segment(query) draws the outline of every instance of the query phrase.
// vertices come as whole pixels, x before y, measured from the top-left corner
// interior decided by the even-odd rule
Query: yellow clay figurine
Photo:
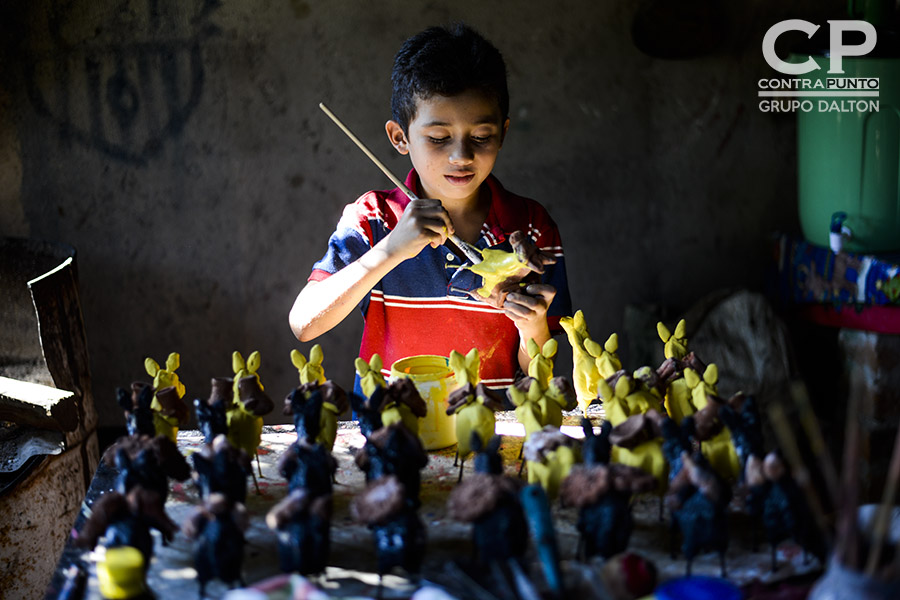
[[[473,450],[471,446],[473,434],[479,438],[482,448],[486,447],[489,440],[493,437],[495,429],[495,411],[502,410],[502,403],[480,381],[480,359],[478,350],[474,348],[465,356],[454,350],[449,357],[449,363],[454,372],[458,386],[449,396],[447,414],[456,414],[455,427],[457,442],[457,458],[462,461],[460,465],[460,480],[462,476],[462,465],[469,453]]]
[[[606,418],[613,427],[624,423],[628,417],[646,412],[650,408],[658,409],[658,404],[654,406],[655,399],[651,400],[652,396],[649,392],[635,391],[635,385],[631,377],[625,375],[618,378],[614,390],[604,379],[597,382],[606,412]],[[638,468],[652,475],[659,481],[661,494],[666,490],[668,466],[662,451],[662,439],[656,438],[644,442],[630,449],[614,445],[611,450],[611,461]]]
[[[740,472],[740,464],[730,432],[727,428],[723,427],[719,432],[709,439],[701,443],[701,450],[714,470],[727,481],[736,481]],[[718,371],[716,364],[709,364],[702,377],[692,369],[688,368],[684,369],[684,379],[692,395],[692,402],[695,412],[703,410],[710,403],[709,396],[717,396]]]
[[[575,404],[574,392],[570,383],[565,377],[557,377],[550,380],[548,387],[543,392],[541,397],[538,401],[538,405],[541,411],[542,424],[545,426],[550,425],[556,428],[560,427],[562,423],[562,411],[574,408]]]
[[[527,345],[527,351],[531,359],[528,369],[528,375],[537,380],[542,390],[546,390],[553,376],[553,361],[558,349],[558,344],[555,339],[551,338],[544,343],[543,347],[539,347],[533,339],[529,339]]]
[[[686,332],[686,323],[684,319],[681,319],[676,326],[674,334],[661,322],[657,322],[657,331],[660,338],[664,344],[664,354],[666,358],[682,359],[688,354]]]
[[[476,291],[478,295],[484,298],[489,298],[496,287],[507,280],[519,274],[523,271],[530,272],[529,265],[519,259],[516,253],[493,249],[481,250],[483,262],[467,267],[474,273],[483,277],[483,286]]]
[[[691,392],[682,376],[669,383],[666,393],[665,406],[670,417],[679,425],[684,417],[696,412],[692,404]],[[674,334],[661,322],[657,322],[657,332],[664,345],[664,354],[667,359],[681,360],[688,355],[688,341],[686,337],[686,321],[682,318],[676,326]]]
[[[253,351],[245,361],[240,352],[234,351],[232,357],[232,364],[234,373],[233,386],[233,401],[231,406],[226,412],[228,430],[227,439],[235,446],[244,450],[250,456],[256,455],[260,443],[263,423],[262,417],[249,410],[241,396],[239,389],[240,381],[247,377],[255,377],[260,390],[264,389],[258,375],[257,371],[261,363],[261,357],[258,351]]]
[[[153,377],[154,397],[151,404],[154,427],[157,435],[163,435],[176,442],[179,426],[179,417],[171,415],[172,410],[166,411],[155,393],[167,388],[173,387],[177,395],[175,402],[180,402],[186,392],[185,387],[175,372],[180,367],[180,354],[172,351],[166,359],[166,368],[162,369],[154,359],[147,357],[144,362],[145,369],[148,375]],[[177,410],[188,414],[185,406],[183,411]]]
[[[557,497],[560,485],[569,474],[572,468],[579,460],[579,456],[574,444],[574,440],[556,429],[549,426],[534,434],[527,442],[524,447],[524,456],[528,466],[528,475],[527,480],[529,484],[539,484],[543,487],[551,501]]]
[[[373,354],[369,362],[359,357],[355,361],[355,369],[360,378],[361,389],[366,398],[370,398],[375,391],[376,387],[386,387],[386,383],[381,371],[383,364],[381,357],[377,354]]]
[[[585,345],[585,340],[591,339],[582,310],[578,310],[573,317],[561,317],[560,324],[566,333],[573,352],[573,383],[576,393],[578,405],[586,417],[588,407],[598,396],[597,383],[601,377],[597,368],[596,357],[589,352]]]
[[[309,360],[299,351],[295,349],[291,351],[290,355],[292,363],[298,370],[301,384],[316,382],[322,385],[326,380],[322,364],[324,359],[324,355],[320,344],[315,344],[310,350]]]
[[[514,384],[507,388],[507,394],[510,400],[515,407],[515,413],[517,420],[525,427],[525,440],[527,441],[533,433],[541,429],[544,425],[542,422],[542,412],[538,403],[543,395],[540,385],[535,379],[529,379],[530,384],[527,390],[522,390]]]

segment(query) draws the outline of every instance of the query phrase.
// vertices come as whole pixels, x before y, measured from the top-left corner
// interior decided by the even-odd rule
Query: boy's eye
[[[488,142],[491,138],[491,136],[487,135],[489,136],[472,136],[473,141],[477,143],[484,143]]]
[[[446,137],[439,137],[441,138],[436,137],[428,136],[428,140],[432,143],[437,144],[441,144],[445,142],[450,138]]]

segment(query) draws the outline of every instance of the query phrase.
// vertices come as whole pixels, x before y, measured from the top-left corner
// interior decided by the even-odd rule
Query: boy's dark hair
[[[508,117],[509,103],[505,63],[500,53],[492,44],[471,28],[463,24],[455,24],[448,27],[431,27],[405,41],[395,57],[392,73],[392,119],[400,124],[404,132],[408,132],[408,125],[415,117],[417,99],[426,100],[435,95],[450,96],[474,89],[497,101],[503,121]]]

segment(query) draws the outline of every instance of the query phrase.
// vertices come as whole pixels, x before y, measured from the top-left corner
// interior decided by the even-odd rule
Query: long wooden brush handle
[[[880,504],[877,509],[872,531],[871,548],[865,571],[868,576],[874,575],[881,556],[884,541],[891,523],[891,519],[900,475],[900,428],[899,428],[896,436],[886,484]]]
[[[384,163],[379,160],[357,136],[323,103],[319,103],[319,107],[367,156],[410,200],[418,200],[417,195],[412,191],[397,177],[392,173]],[[449,238],[466,256],[470,260],[475,264],[479,263],[483,260],[478,250],[454,234],[450,234]]]

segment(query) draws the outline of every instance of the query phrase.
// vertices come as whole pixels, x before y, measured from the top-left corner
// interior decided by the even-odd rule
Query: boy
[[[559,317],[571,312],[559,233],[551,218],[538,203],[507,192],[491,174],[509,124],[505,63],[497,49],[470,28],[460,25],[449,28],[432,27],[406,41],[397,54],[392,73],[392,119],[386,123],[386,134],[397,151],[410,156],[413,168],[404,183],[421,198],[412,202],[398,189],[370,192],[346,207],[324,257],[315,264],[306,286],[299,294],[290,313],[291,328],[300,341],[309,341],[336,326],[359,304],[366,320],[359,356],[368,361],[374,352],[381,355],[386,372],[397,359],[422,354],[448,356],[454,348],[464,354],[476,346],[482,358],[481,377],[486,386],[505,387],[512,383],[518,366],[526,373],[529,359],[525,345],[530,337],[541,346],[558,328]],[[447,237],[453,233],[480,249],[494,247],[510,251],[509,236],[518,229],[532,238],[540,249],[556,258],[556,264],[547,266],[541,280],[506,296],[501,308],[495,308],[466,293],[481,285],[470,271],[461,268],[467,260]]]

